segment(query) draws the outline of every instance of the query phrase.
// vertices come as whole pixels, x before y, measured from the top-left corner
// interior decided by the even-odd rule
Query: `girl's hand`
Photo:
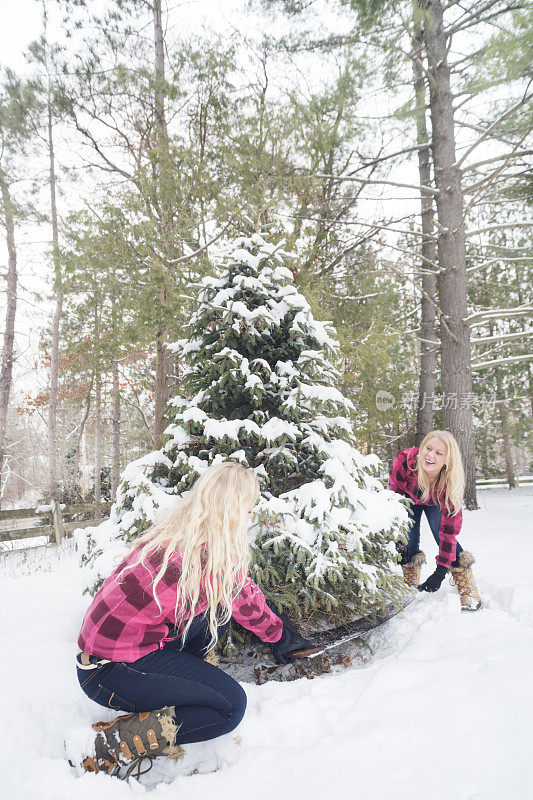
[[[437,565],[435,572],[426,579],[426,581],[418,586],[418,591],[435,592],[439,589],[449,569],[441,565]]]
[[[285,655],[290,651],[307,649],[313,646],[313,642],[303,637],[298,631],[285,613],[278,614],[283,623],[283,630],[282,635],[279,641],[271,644],[271,649],[275,659],[278,664],[285,664],[293,660],[293,658]]]

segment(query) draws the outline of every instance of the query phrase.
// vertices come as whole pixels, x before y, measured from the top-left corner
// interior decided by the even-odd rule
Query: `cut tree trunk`
[[[14,216],[14,211],[7,180],[2,170],[0,168],[0,189],[2,196],[2,201],[8,253],[8,264],[6,294],[6,311],[4,335],[0,373],[0,505],[2,496],[2,479],[5,455],[7,420],[12,381],[14,344],[15,319],[16,315],[18,278],[17,271],[17,258],[14,233],[15,229]]]
[[[443,6],[440,0],[422,0],[424,35],[427,53],[432,131],[432,148],[436,187],[438,191],[436,202],[439,227],[438,244],[440,305],[445,324],[441,321],[441,365],[443,404],[443,426],[455,436],[462,454],[466,479],[465,502],[468,509],[477,508],[476,490],[475,445],[472,400],[470,329],[467,320],[467,282],[465,236],[463,217],[463,196],[460,172],[456,165],[454,120],[449,68],[447,60],[447,41],[443,20]]]
[[[423,236],[421,246],[421,267],[422,277],[421,284],[424,293],[421,297],[420,362],[419,392],[415,436],[415,446],[419,446],[423,439],[434,428],[434,404],[436,357],[438,347],[436,343],[435,307],[428,298],[436,299],[436,274],[432,265],[436,263],[437,251],[433,225],[434,209],[432,193],[421,188],[421,223]],[[415,32],[413,52],[413,67],[416,113],[417,142],[419,146],[418,155],[419,183],[421,187],[429,187],[431,183],[430,148],[426,120],[426,95],[423,65],[423,34],[415,8]]]

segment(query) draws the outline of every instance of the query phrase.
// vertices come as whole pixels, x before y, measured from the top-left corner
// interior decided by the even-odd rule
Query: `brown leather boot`
[[[175,744],[178,728],[174,719],[175,707],[166,707],[157,711],[136,713],[122,715],[109,722],[96,722],[91,727],[98,732],[94,740],[94,755],[88,755],[82,762],[83,771],[96,773],[103,771],[112,775],[128,778],[137,767],[137,778],[151,769],[154,756],[165,755],[177,761],[183,758],[184,752],[180,746]],[[149,763],[149,767],[141,772],[141,765],[147,759]],[[120,776],[121,767],[126,767],[125,774]]]
[[[422,565],[426,563],[426,555],[421,551],[420,551],[414,555],[409,563],[403,564],[401,565],[405,580],[408,586],[413,587],[419,586]]]
[[[456,585],[460,596],[462,611],[478,611],[482,606],[481,598],[477,588],[471,567],[475,562],[475,558],[470,552],[462,551],[450,568],[451,576],[450,581],[452,585]]]

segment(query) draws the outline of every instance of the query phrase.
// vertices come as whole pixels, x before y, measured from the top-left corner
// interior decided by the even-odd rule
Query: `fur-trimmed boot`
[[[183,749],[175,743],[178,730],[174,717],[175,710],[173,706],[154,711],[122,715],[109,722],[96,722],[91,727],[98,732],[91,747],[92,753],[84,758],[81,765],[84,771],[97,773],[101,771],[126,779],[137,769],[136,778],[150,770],[153,764],[153,757],[164,755],[176,761],[181,760],[184,755]],[[149,762],[148,768],[141,771],[141,765],[146,758]],[[125,774],[120,774],[122,766],[126,768]]]
[[[475,558],[470,552],[462,551],[450,568],[451,574],[450,582],[457,587],[460,597],[462,611],[478,611],[482,606],[481,598],[477,588],[471,567],[475,562]]]
[[[422,565],[426,563],[426,556],[421,550],[414,555],[409,563],[402,563],[401,565],[405,580],[408,586],[413,587],[419,586]]]

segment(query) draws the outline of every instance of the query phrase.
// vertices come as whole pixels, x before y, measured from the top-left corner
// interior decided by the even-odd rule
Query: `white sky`
[[[41,22],[42,0],[0,0],[1,23],[0,28],[0,63],[18,69],[24,66],[23,52],[29,43],[40,35],[42,27]],[[244,4],[242,0],[183,0],[176,2],[171,1],[166,5],[172,16],[172,25],[179,25],[185,30],[200,30],[203,25],[209,24],[214,28],[235,24]],[[50,32],[52,36],[59,31],[61,16],[55,0],[45,0],[50,20]],[[109,4],[103,0],[89,0],[92,8],[105,7]]]

